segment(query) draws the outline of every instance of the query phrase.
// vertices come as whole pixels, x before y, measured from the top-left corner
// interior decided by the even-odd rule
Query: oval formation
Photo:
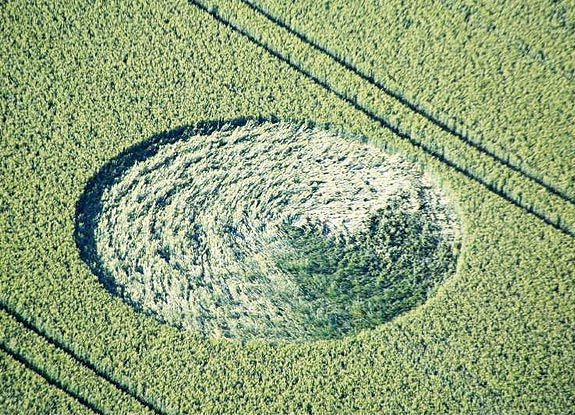
[[[309,124],[249,120],[245,122],[198,128],[187,128],[139,146],[108,164],[91,182],[78,208],[77,239],[84,258],[107,287],[138,309],[158,317],[162,321],[209,336],[245,339],[303,340],[336,338],[378,325],[424,302],[437,285],[454,271],[459,228],[451,205],[432,179],[400,156],[389,154],[376,147]]]

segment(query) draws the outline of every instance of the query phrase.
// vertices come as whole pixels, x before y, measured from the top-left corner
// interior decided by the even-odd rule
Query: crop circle
[[[338,337],[380,324],[424,302],[437,285],[454,271],[459,229],[452,207],[432,179],[398,155],[389,154],[376,147],[309,124],[249,120],[243,122],[212,124],[177,130],[134,147],[109,163],[90,182],[78,205],[76,239],[83,257],[107,288],[141,311],[155,315],[162,321],[209,336],[243,339],[256,338],[303,340]]]

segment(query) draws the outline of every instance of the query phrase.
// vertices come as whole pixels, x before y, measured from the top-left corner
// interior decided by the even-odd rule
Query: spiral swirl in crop
[[[93,258],[89,261],[105,284],[131,304],[169,323],[211,336],[237,338],[306,339],[337,337],[379,324],[425,301],[432,289],[454,270],[458,227],[444,194],[433,184],[432,180],[400,156],[387,154],[378,148],[310,125],[249,121],[241,125],[228,124],[210,130],[186,129],[167,142],[150,144],[146,157],[136,157],[115,170],[116,176],[101,189],[93,206],[82,211],[85,240],[91,241]]]

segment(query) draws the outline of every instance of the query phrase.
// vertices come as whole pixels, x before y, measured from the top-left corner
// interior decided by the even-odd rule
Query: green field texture
[[[569,49],[563,46],[573,41],[573,34],[575,30],[575,9],[568,1],[558,2],[552,1],[528,1],[519,3],[507,2],[491,2],[480,4],[475,3],[463,4],[458,2],[448,3],[468,13],[477,12],[482,19],[477,19],[477,24],[482,25],[489,30],[498,32],[498,34],[525,53],[539,61],[554,73],[559,73],[567,79],[573,80],[575,76],[575,62],[570,55]],[[538,16],[534,20],[533,16]]]
[[[352,73],[242,2],[61,2],[7,1],[0,6],[0,114],[0,281],[2,368],[1,413],[186,413],[420,413],[567,414],[575,405],[575,289],[574,207],[569,198],[575,195],[573,131],[573,61],[555,39],[571,40],[573,11],[566,13],[567,24],[534,33],[529,27],[545,27],[549,15],[527,13],[540,7],[531,1],[515,20],[513,8],[504,8],[494,19],[500,28],[509,18],[510,27],[488,32],[488,12],[473,13],[474,25],[464,25],[464,13],[438,13],[424,2],[413,3],[411,34],[397,40],[404,29],[396,3],[366,4],[354,9],[341,4],[261,2],[263,8],[416,102],[421,103],[475,137],[489,149],[541,180],[540,184],[498,163]],[[312,122],[368,138],[369,144],[402,154],[433,174],[458,208],[464,229],[457,271],[424,305],[372,330],[338,340],[303,342],[230,341],[206,338],[162,324],[138,312],[106,290],[81,259],[74,239],[76,204],[90,178],[122,151],[167,130],[208,120],[228,120],[243,117],[274,117]],[[516,47],[517,38],[548,53],[545,61]],[[480,83],[472,65],[489,68]],[[448,11],[465,8],[463,3],[449,3]],[[442,42],[421,34],[437,33]],[[512,72],[498,75],[499,65]],[[423,49],[428,59],[418,59]]]

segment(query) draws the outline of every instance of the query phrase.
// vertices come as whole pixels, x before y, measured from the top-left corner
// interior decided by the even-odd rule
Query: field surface
[[[367,1],[353,7],[346,1],[241,0],[36,2],[0,1],[0,414],[179,414],[214,413],[566,414],[575,412],[575,32],[575,5],[570,1],[481,2],[467,0]],[[295,341],[204,335],[214,330],[185,330],[142,312],[108,290],[84,256],[81,199],[103,167],[140,147],[142,143],[184,126],[225,125],[230,120],[280,120],[317,125],[343,137],[360,137],[371,161],[384,152],[419,167],[448,195],[462,225],[456,267],[428,298],[394,318],[383,318],[365,329]],[[289,269],[305,269],[287,257]],[[154,171],[156,182],[166,178]]]

